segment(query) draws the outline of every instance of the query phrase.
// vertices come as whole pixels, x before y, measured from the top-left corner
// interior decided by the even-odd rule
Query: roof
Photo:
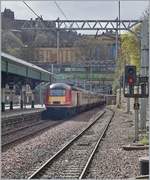
[[[50,89],[54,88],[58,88],[71,89],[71,86],[68,85],[64,83],[55,83],[50,85]]]
[[[1,51],[1,56],[2,56],[8,59],[8,61],[12,61],[19,64],[23,64],[22,65],[30,67],[36,70],[38,70],[42,72],[48,73],[49,74],[53,74],[48,71],[42,68],[31,63],[25,61],[21,59],[15,57],[6,53],[2,52]]]

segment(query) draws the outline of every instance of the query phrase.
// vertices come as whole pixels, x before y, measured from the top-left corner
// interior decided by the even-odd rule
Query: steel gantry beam
[[[24,23],[21,28],[22,30],[33,29],[39,29],[48,30],[52,29],[59,30],[111,30],[109,31],[118,30],[127,30],[131,31],[131,28],[136,25],[142,22],[141,20],[117,20],[119,19],[113,20],[62,20],[58,19],[54,21],[46,21],[42,20],[39,22],[38,20],[38,23],[34,21],[29,21]],[[54,26],[51,25],[53,24]]]
[[[57,29],[70,30],[129,30],[134,26],[140,23],[140,21],[138,20],[106,20],[57,20],[56,23],[56,27]]]

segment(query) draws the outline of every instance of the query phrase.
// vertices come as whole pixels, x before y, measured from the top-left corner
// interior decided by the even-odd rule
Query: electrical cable
[[[61,7],[60,7],[56,1],[54,1],[54,2],[56,6],[60,11],[65,18],[67,21],[68,19]]]
[[[22,1],[34,14],[35,15],[39,18],[41,18],[29,5],[24,1]]]

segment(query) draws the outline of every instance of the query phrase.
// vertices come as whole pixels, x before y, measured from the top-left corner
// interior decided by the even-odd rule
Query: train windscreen
[[[65,90],[63,89],[51,89],[50,91],[50,95],[53,96],[65,96]]]

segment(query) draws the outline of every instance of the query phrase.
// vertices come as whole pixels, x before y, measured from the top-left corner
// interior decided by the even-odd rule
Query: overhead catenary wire
[[[27,7],[31,10],[34,14],[35,15],[39,18],[41,18],[29,5],[24,1],[22,1],[26,6]]]
[[[62,9],[56,1],[54,1],[54,2],[56,6],[60,11],[65,18],[67,21],[68,19],[66,15]]]

